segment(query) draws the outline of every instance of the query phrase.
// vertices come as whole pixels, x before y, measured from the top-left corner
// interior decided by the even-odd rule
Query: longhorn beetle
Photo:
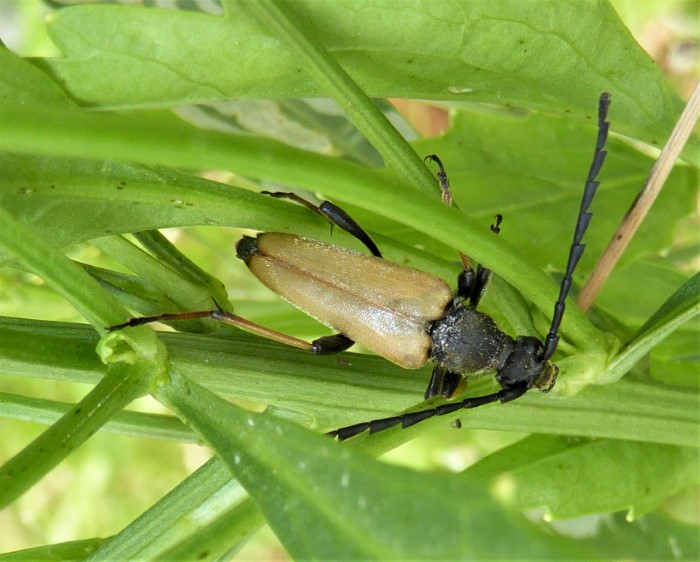
[[[357,238],[371,251],[371,256],[294,235],[281,233],[263,233],[254,238],[245,236],[236,244],[237,255],[261,282],[303,311],[340,332],[308,342],[261,326],[221,309],[182,313],[168,313],[155,316],[135,318],[110,330],[159,321],[211,318],[316,354],[338,353],[358,342],[401,367],[414,370],[431,361],[435,364],[425,395],[426,399],[439,395],[448,399],[458,391],[463,375],[485,370],[496,370],[495,378],[502,388],[497,392],[406,414],[364,422],[327,433],[342,440],[368,430],[372,433],[400,424],[405,428],[433,416],[473,408],[497,401],[504,403],[517,399],[533,387],[547,393],[555,383],[559,368],[550,362],[559,342],[558,332],[575,269],[586,247],[581,242],[592,215],[588,210],[599,184],[596,178],[603,164],[609,124],[606,119],[611,96],[605,92],[600,96],[598,112],[598,132],[593,159],[585,185],[568,260],[549,331],[543,342],[533,336],[519,336],[515,340],[500,330],[489,316],[476,310],[492,272],[480,265],[474,270],[465,256],[454,296],[444,280],[408,267],[384,261],[374,241],[346,212],[326,200],[317,206],[291,193],[267,193],[275,197],[289,198],[326,217],[329,221]],[[432,155],[426,158],[436,162],[444,202],[450,202],[448,178],[439,159]],[[498,232],[498,222],[492,229]]]

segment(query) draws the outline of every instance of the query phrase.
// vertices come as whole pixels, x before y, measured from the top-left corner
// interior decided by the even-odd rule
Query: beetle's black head
[[[527,388],[535,387],[543,392],[547,392],[554,386],[558,372],[558,367],[542,357],[544,349],[542,344],[536,337],[522,336],[515,341],[515,347],[502,366],[495,377],[504,388],[508,388],[526,383]]]
[[[257,252],[257,239],[247,236],[243,236],[236,244],[237,257],[247,263],[250,259],[253,254]]]

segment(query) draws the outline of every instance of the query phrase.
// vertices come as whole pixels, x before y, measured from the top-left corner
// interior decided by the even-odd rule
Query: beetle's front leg
[[[452,396],[460,389],[463,379],[462,374],[446,370],[443,366],[436,365],[433,370],[429,383],[424,395],[424,399],[429,399],[439,395],[444,398],[448,398]]]

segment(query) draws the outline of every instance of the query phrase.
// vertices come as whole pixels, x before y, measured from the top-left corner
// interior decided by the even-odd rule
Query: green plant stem
[[[176,248],[160,231],[151,230],[134,233],[133,237],[160,262],[168,266],[197,285],[204,285],[223,302],[226,298],[226,292],[218,280],[199,267]]]
[[[437,197],[418,192],[410,196],[396,191],[386,175],[351,163],[292,148],[273,141],[252,137],[240,137],[196,130],[185,126],[142,124],[134,120],[94,114],[55,112],[42,106],[30,107],[0,105],[0,149],[49,154],[138,161],[206,169],[235,169],[239,173],[325,193],[405,224],[458,250],[470,247],[470,257],[490,267],[519,290],[549,317],[558,290],[553,281],[504,241],[488,232],[479,223],[455,209],[442,204]],[[600,333],[575,306],[569,306],[562,324],[562,332],[580,349],[604,349],[606,345]],[[154,134],[160,140],[156,143],[150,141]]]
[[[406,186],[414,186],[429,195],[437,197],[438,193],[436,180],[410,145],[389,122],[380,110],[356,83],[324,48],[318,41],[313,41],[300,23],[302,18],[293,12],[294,5],[288,2],[282,3],[272,0],[256,0],[242,4],[243,9],[258,21],[262,29],[271,30],[288,46],[296,52],[305,63],[305,69],[322,88],[324,94],[335,100],[348,118],[363,134],[382,156],[388,169],[400,179],[400,183]]]
[[[337,358],[312,356],[244,334],[228,334],[224,337],[189,334],[161,333],[159,337],[167,344],[173,364],[198,383],[221,395],[267,404],[284,412],[294,412],[326,429],[394,414],[414,404],[422,393],[428,372],[424,376],[392,366],[380,358],[355,354],[344,354],[352,368],[339,367]],[[590,385],[577,395],[566,398],[552,398],[533,392],[508,405],[497,405],[456,413],[453,417],[461,417],[463,426],[469,428],[580,435],[688,446],[697,445],[696,429],[700,421],[697,405],[698,393],[690,390],[623,380],[613,385]],[[95,335],[90,329],[43,322],[0,318],[0,367],[4,373],[26,377],[46,376],[58,380],[92,383],[104,367],[96,361],[88,363],[79,356],[61,356],[61,350],[74,349],[90,355]],[[452,419],[446,416],[425,421],[413,428],[385,432],[351,441],[379,455],[430,427],[443,427]],[[160,437],[159,428],[133,427],[132,434]],[[13,353],[19,339],[31,351],[30,356]],[[486,380],[471,385],[474,395],[484,390]],[[323,378],[309,374],[323,371]]]
[[[158,289],[180,307],[184,310],[195,310],[213,308],[212,295],[208,290],[211,285],[199,283],[184,276],[180,271],[173,268],[152,256],[123,237],[115,236],[92,240],[92,244],[119,262]],[[222,298],[220,293],[215,297]]]
[[[0,207],[0,247],[13,256],[25,267],[40,277],[54,289],[68,300],[100,333],[105,334],[105,327],[125,321],[128,317],[127,311],[92,278],[82,269],[38,236],[33,231]]]
[[[20,452],[0,467],[0,507],[6,506],[21,495],[73,451],[83,443],[125,406],[148,391],[150,381],[144,375],[143,370],[132,366],[125,368],[123,363],[111,366],[107,375],[88,395]]]
[[[171,548],[174,541],[198,532],[204,524],[203,517],[210,521],[236,510],[239,505],[250,505],[247,496],[238,483],[233,480],[230,472],[220,459],[214,457],[188,477],[164,497],[120,532],[109,539],[92,555],[91,560],[110,560],[151,559],[157,556],[163,558],[163,548]],[[246,519],[255,528],[261,524],[259,511],[252,515]],[[193,559],[196,557],[185,557],[180,559]],[[196,511],[206,515],[197,516]]]
[[[24,492],[93,434],[117,412],[136,398],[148,392],[152,383],[163,371],[166,356],[165,349],[151,330],[143,330],[113,339],[116,346],[103,356],[112,362],[105,377],[83,400],[24,449],[0,468],[0,506],[6,505]],[[50,286],[69,300],[100,333],[107,334],[107,327],[129,318],[126,310],[83,270],[2,208],[0,208],[0,247],[15,257],[20,264],[38,275]],[[118,346],[117,341],[126,347]]]
[[[127,411],[116,413],[101,429],[106,432],[126,435],[160,439],[178,442],[197,442],[197,436],[173,416]],[[0,417],[50,425],[54,423],[74,408],[74,404],[30,397],[4,392],[0,392]]]

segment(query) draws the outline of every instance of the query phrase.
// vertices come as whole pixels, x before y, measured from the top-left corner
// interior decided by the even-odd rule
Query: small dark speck
[[[50,187],[50,189],[55,189],[56,187],[56,185],[55,184],[51,184]]]
[[[565,113],[571,113],[571,110],[567,109],[565,109]]]
[[[117,186],[118,191],[119,190],[123,190],[124,189],[123,184],[122,186],[121,184]]]
[[[74,412],[76,415],[81,413],[82,409],[83,408],[76,408]]]
[[[657,140],[652,140],[652,142],[651,140],[652,144],[657,145],[659,144]]]
[[[126,181],[122,181],[121,180],[120,185],[125,186],[126,186]]]
[[[194,203],[188,202],[186,202],[185,205],[190,207],[194,207],[195,206]]]
[[[616,237],[617,240],[621,240],[622,239],[622,235],[620,234],[619,233]]]
[[[528,52],[528,49],[523,49],[522,53],[524,54]]]
[[[591,117],[590,115],[586,115],[586,119],[589,119],[590,121]]]
[[[206,558],[209,556],[209,551],[202,551],[196,558],[200,560]]]

